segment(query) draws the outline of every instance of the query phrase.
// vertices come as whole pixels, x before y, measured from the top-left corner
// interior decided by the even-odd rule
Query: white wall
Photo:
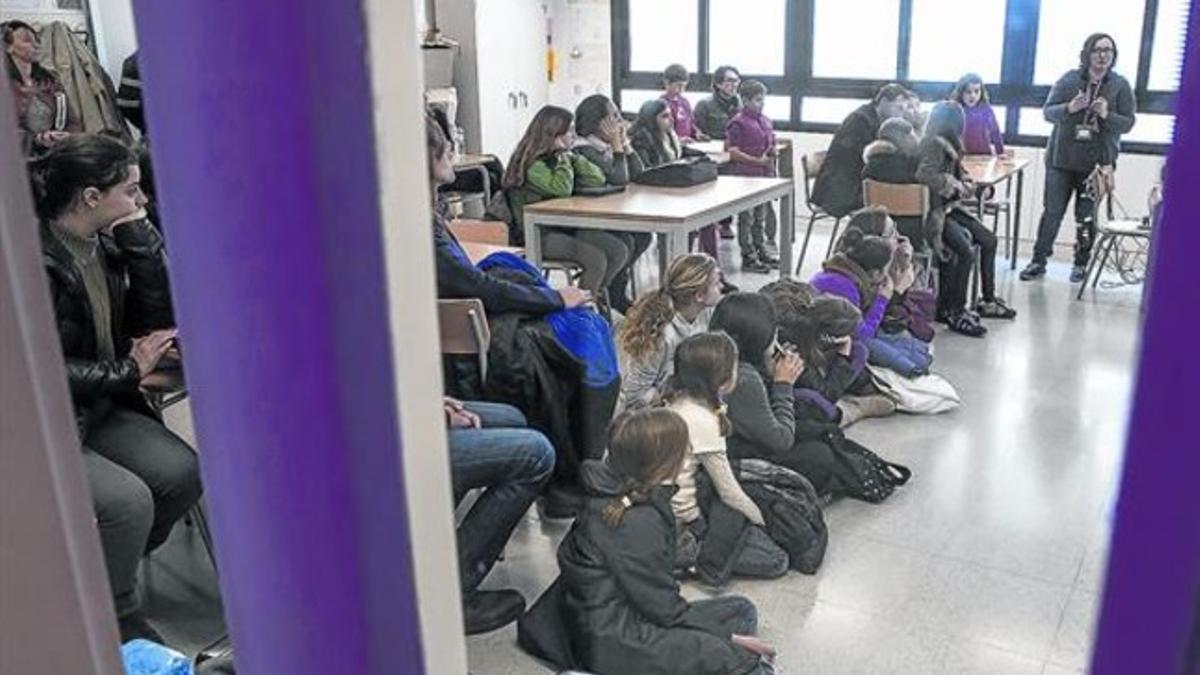
[[[611,95],[612,86],[611,69],[611,9],[608,0],[550,0],[553,42],[558,57],[555,81],[550,84],[550,103],[573,110],[583,98],[596,93]]]
[[[115,86],[119,86],[119,82],[123,60],[138,49],[131,0],[88,0],[95,33],[98,58],[101,64],[109,74]]]

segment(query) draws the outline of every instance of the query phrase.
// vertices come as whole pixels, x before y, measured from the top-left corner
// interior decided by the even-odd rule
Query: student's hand
[[[1088,107],[1088,98],[1085,92],[1081,90],[1076,95],[1068,104],[1068,111],[1071,113],[1076,113],[1081,111]]]
[[[772,375],[774,382],[783,384],[794,385],[804,368],[804,361],[797,352],[790,350],[785,350],[774,358]]]
[[[885,274],[879,285],[878,294],[889,300],[895,294],[895,287],[894,282],[890,275]]]
[[[154,331],[142,337],[133,340],[130,355],[137,363],[140,378],[143,378],[155,370],[159,362],[172,345],[172,341],[176,336],[177,332],[174,328]]]
[[[1092,104],[1090,108],[1099,118],[1106,119],[1109,113],[1108,104],[1108,100],[1102,97],[1098,97]]]
[[[465,409],[454,410],[450,406],[444,405],[444,412],[446,416],[448,426],[453,429],[458,429],[481,428],[481,421],[479,417],[473,413]]]
[[[732,634],[731,641],[735,644],[744,648],[758,655],[769,662],[772,662],[777,653],[773,647],[765,642],[755,637],[737,634]]]
[[[612,147],[619,148],[623,146],[623,125],[617,120],[612,117],[607,117],[600,121],[598,130],[600,137]]]
[[[593,300],[591,292],[587,291],[572,286],[568,286],[559,290],[558,292],[563,302],[565,308],[569,309],[581,306],[589,303]]]

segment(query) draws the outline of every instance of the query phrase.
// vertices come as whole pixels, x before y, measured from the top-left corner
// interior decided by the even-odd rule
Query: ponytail
[[[631,307],[625,320],[618,330],[618,341],[623,350],[635,360],[641,360],[653,353],[661,341],[665,327],[671,322],[676,311],[675,304],[667,290],[659,289],[642,296]]]
[[[653,486],[646,485],[627,479],[622,484],[620,495],[604,506],[601,512],[602,520],[611,527],[616,527],[620,525],[627,510],[638,504],[649,501]]]
[[[689,440],[687,425],[677,413],[665,408],[652,408],[623,413],[614,420],[610,427],[608,452],[604,461],[620,482],[616,497],[603,507],[601,514],[602,520],[611,527],[620,526],[626,511],[636,505],[650,501],[657,486],[677,474],[682,464],[688,448]]]

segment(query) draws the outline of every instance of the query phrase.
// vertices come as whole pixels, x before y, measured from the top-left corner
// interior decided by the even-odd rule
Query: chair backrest
[[[509,245],[509,233],[507,225],[500,221],[490,221],[467,219],[457,219],[449,222],[448,227],[451,232],[458,240],[504,246]]]
[[[479,359],[482,377],[486,378],[487,362],[487,355],[490,345],[490,332],[483,303],[479,298],[438,299],[439,326],[441,350],[442,354],[477,355]]]
[[[863,182],[863,204],[869,206],[879,206],[885,208],[892,217],[923,217],[928,213],[930,206],[929,188],[923,184],[898,184],[881,182],[866,178]]]
[[[818,151],[802,156],[801,165],[803,176],[805,202],[811,205],[811,197],[810,199],[812,185],[825,160],[828,151]]]

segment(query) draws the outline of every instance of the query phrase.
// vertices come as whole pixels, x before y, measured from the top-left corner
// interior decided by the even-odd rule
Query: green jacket
[[[601,187],[607,183],[603,170],[582,156],[570,151],[558,151],[548,154],[535,161],[526,172],[524,184],[508,191],[509,205],[514,221],[510,230],[510,242],[518,246],[524,245],[523,213],[524,206],[548,199],[567,197],[574,193],[575,187]]]

